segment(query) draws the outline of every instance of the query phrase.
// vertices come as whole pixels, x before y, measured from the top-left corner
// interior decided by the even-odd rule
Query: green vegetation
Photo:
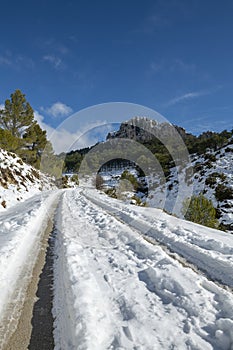
[[[41,160],[43,154],[43,171],[58,177],[61,176],[61,163],[55,155],[51,143],[47,140],[46,131],[42,130],[38,123],[34,118],[34,113],[32,108],[22,92],[17,90],[11,94],[10,99],[5,100],[4,108],[0,110],[0,147],[8,151],[15,153],[27,163],[37,168],[41,168]]]
[[[205,182],[205,184],[211,187],[212,188],[214,188],[217,183],[217,181],[219,178],[222,182],[226,180],[226,175],[222,173],[214,172],[213,173],[209,175]]]
[[[193,196],[190,198],[185,200],[183,204],[183,212],[185,219],[199,224],[213,228],[217,228],[219,225],[218,221],[216,218],[216,211],[212,203],[212,201],[205,198],[203,194],[201,194],[197,196]]]
[[[116,193],[118,192],[117,189],[113,188],[109,189],[106,189],[104,192],[110,197],[115,199],[119,198],[124,200],[125,198],[125,196],[120,193]],[[135,193],[130,199],[130,203],[139,206],[143,206],[143,207],[147,206],[147,203],[142,201]]]
[[[138,181],[136,177],[128,171],[126,169],[121,175],[121,180],[125,180],[129,182],[132,186],[135,192],[138,190],[139,186],[140,186]]]
[[[213,150],[215,151],[224,146],[228,144],[230,139],[233,135],[233,130],[231,131],[230,131],[225,130],[220,133],[213,132],[209,131],[203,133],[197,137],[196,137],[192,135],[187,137],[189,138],[184,138],[184,141],[190,153],[205,154],[209,150]],[[210,158],[208,159],[214,161],[214,156],[209,153],[206,155],[206,159]]]
[[[179,149],[180,145],[177,142],[177,134],[174,130],[178,131],[184,142],[184,147],[187,147],[190,154],[196,153],[200,155],[203,154],[206,161],[205,165],[209,167],[213,166],[211,162],[215,161],[215,156],[209,151],[213,150],[215,151],[221,147],[232,143],[233,130],[229,131],[225,130],[219,133],[208,131],[201,134],[198,137],[188,133],[183,128],[176,126],[172,126],[167,123],[162,123],[159,129],[157,137],[148,133],[141,137],[139,136],[144,133],[136,126],[134,134],[132,131],[133,126],[129,124],[130,133],[135,136],[135,140],[147,148],[157,159],[163,170],[165,177],[168,178],[170,174],[170,169],[175,165],[174,161],[180,161],[172,158],[170,151],[171,149],[176,150],[177,155],[182,155],[183,149]],[[123,146],[118,150],[117,143],[113,138],[102,144],[98,144],[98,149],[96,148],[86,165],[87,171],[94,168],[99,165],[102,166],[102,160],[106,158],[106,160],[119,158],[120,163],[124,152],[124,158],[127,159],[128,149]],[[93,147],[75,151],[72,151],[65,155],[64,171],[71,171],[78,172],[81,164],[85,156]],[[130,152],[129,159],[134,159],[137,164],[145,165],[153,174],[153,165],[148,157],[145,157],[144,148],[135,147],[135,154],[133,147],[130,147]],[[200,170],[204,164],[200,164],[194,167],[194,172]],[[116,136],[119,138],[125,138],[125,134],[118,131]],[[159,135],[163,135],[164,145],[159,139]]]
[[[114,188],[110,188],[112,189],[106,189],[105,192],[108,196],[112,198],[117,199],[116,189]]]
[[[103,189],[104,181],[101,175],[97,174],[95,181],[95,185],[96,189],[101,190]]]
[[[71,180],[74,184],[78,186],[79,184],[79,179],[77,174],[73,174],[75,175],[72,175]]]
[[[228,200],[233,199],[233,189],[223,184],[218,184],[217,188],[216,186],[215,196],[218,201]]]

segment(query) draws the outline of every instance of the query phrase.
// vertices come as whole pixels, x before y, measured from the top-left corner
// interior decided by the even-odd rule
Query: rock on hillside
[[[24,163],[16,154],[8,152],[4,150],[0,149],[0,211],[1,211],[12,206],[18,202],[26,199],[30,197],[35,194],[39,193],[44,190],[50,190],[56,188],[54,184],[53,179],[48,177],[37,170],[31,166]]]

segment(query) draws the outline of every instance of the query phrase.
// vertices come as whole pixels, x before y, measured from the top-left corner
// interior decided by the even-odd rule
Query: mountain
[[[184,128],[164,122],[160,123],[145,117],[136,117],[121,124],[118,130],[108,134],[105,142],[96,145],[88,149],[73,151],[67,154],[65,160],[65,169],[72,172],[78,172],[81,164],[87,163],[97,169],[99,164],[99,173],[103,178],[105,191],[114,196],[114,190],[121,180],[122,173],[127,170],[137,177],[141,184],[143,168],[139,178],[135,171],[135,167],[126,163],[119,155],[119,149],[128,161],[133,161],[135,165],[139,159],[142,164],[146,164],[150,172],[146,177],[147,188],[144,192],[144,199],[141,193],[136,194],[141,200],[151,206],[163,208],[168,212],[183,218],[182,210],[183,200],[188,196],[202,194],[211,200],[216,209],[221,229],[233,230],[233,182],[232,178],[233,158],[233,132],[225,130],[219,133],[208,131],[196,136],[186,132]],[[156,158],[162,171],[159,176],[148,164],[148,156],[143,149],[151,152],[152,156]],[[128,144],[118,142],[119,139],[130,140],[137,143],[128,151]],[[181,177],[184,185],[183,196],[177,197],[182,184]],[[127,154],[133,156],[128,159]],[[175,201],[177,206],[174,211]],[[136,146],[142,144],[141,148]],[[184,161],[181,160],[185,154]],[[161,184],[161,173],[163,178]],[[104,158],[108,160],[106,164]]]
[[[162,167],[165,177],[165,182],[161,185],[159,177],[155,173],[147,177],[147,183],[149,188],[148,195],[146,199],[147,204],[158,207],[163,207],[167,212],[172,213],[177,197],[180,184],[178,172],[180,172],[180,177],[183,177],[185,186],[189,187],[189,193],[196,195],[203,193],[206,197],[212,201],[215,206],[221,229],[233,230],[233,178],[232,174],[233,164],[233,141],[232,132],[224,131],[220,133],[206,132],[197,137],[186,132],[183,128],[166,123],[161,123],[145,118],[137,117],[121,124],[118,130],[107,135],[107,140],[126,139],[132,139],[148,148],[155,156]],[[184,147],[186,147],[190,155],[190,160],[184,167],[175,165],[174,161],[168,151],[169,147],[174,148],[179,137],[181,137]],[[102,172],[103,177],[111,183],[110,177],[116,182],[116,176],[112,175],[108,165],[108,176]],[[178,209],[174,212],[177,216],[182,217],[182,203],[179,203]],[[118,181],[123,170],[118,174]]]
[[[135,139],[136,141],[144,143],[145,142],[155,141],[161,138],[161,135],[164,139],[168,139],[172,137],[176,136],[176,132],[178,131],[182,137],[186,138],[193,135],[187,133],[183,128],[173,125],[167,122],[163,122],[159,123],[158,121],[150,119],[146,117],[134,117],[128,121],[122,122],[118,131],[110,132],[107,136],[107,140],[118,138],[122,138]]]

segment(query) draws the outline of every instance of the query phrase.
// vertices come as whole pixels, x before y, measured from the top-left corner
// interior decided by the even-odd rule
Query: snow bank
[[[0,299],[0,324],[3,322],[5,317],[13,319],[17,317],[17,303],[25,298],[25,289],[30,279],[35,262],[39,251],[41,238],[46,228],[50,210],[55,200],[56,200],[60,192],[56,191],[54,192],[44,192],[43,196],[39,195],[34,196],[22,203],[20,203],[0,214]],[[8,304],[14,296],[14,300],[12,306],[13,309],[7,311]],[[0,345],[4,340],[6,334],[2,335]]]
[[[49,190],[56,189],[51,178],[46,176],[31,166],[24,163],[21,158],[14,154],[1,149],[0,150],[0,211],[4,211],[6,209],[11,207],[19,202],[24,200],[34,195],[39,193],[44,190]]]

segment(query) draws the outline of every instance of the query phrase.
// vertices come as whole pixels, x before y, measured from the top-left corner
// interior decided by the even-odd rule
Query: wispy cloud
[[[206,94],[201,91],[197,92],[192,92],[186,93],[180,96],[174,98],[169,101],[168,101],[167,105],[172,105],[176,104],[185,100],[196,98]]]
[[[175,59],[172,63],[170,67],[170,70],[173,71],[178,71],[176,70],[183,72],[191,73],[196,71],[196,65],[193,63],[188,63],[184,61],[181,59]]]
[[[65,104],[61,102],[55,102],[51,107],[47,108],[45,108],[41,107],[41,110],[45,112],[51,116],[56,118],[60,117],[64,117],[70,115],[72,112],[72,108]]]
[[[40,42],[40,46],[44,48],[46,51],[55,52],[59,54],[66,55],[68,52],[69,54],[69,48],[61,42],[56,40],[55,38],[49,38],[45,40],[43,39],[41,43]]]
[[[1,54],[0,55],[0,65],[5,66],[11,67],[17,70],[17,69],[26,68],[33,68],[35,65],[34,61],[31,58],[21,54],[14,54],[10,51],[6,51],[5,53]]]
[[[210,90],[200,90],[202,91],[190,92],[186,93],[180,96],[173,98],[166,103],[165,106],[171,106],[176,104],[182,102],[196,98],[206,95],[208,95],[212,93],[214,91]]]
[[[56,70],[64,70],[68,67],[65,63],[65,57],[69,54],[70,50],[69,49],[66,45],[59,41],[58,41],[54,38],[51,37],[46,39],[42,38],[38,39],[37,45],[43,50],[44,54],[42,54],[42,59],[43,61],[48,63]]]
[[[152,60],[149,64],[148,74],[151,75],[155,74],[162,71],[168,73],[179,73],[185,74],[192,75],[197,73],[197,65],[191,62],[185,62],[184,60],[180,59],[166,59],[168,60],[162,59],[164,60]]]
[[[49,62],[52,66],[54,69],[59,70],[63,70],[65,67],[65,65],[60,57],[57,56],[52,54],[48,54],[43,56],[43,61]]]
[[[150,70],[154,73],[156,73],[162,70],[163,68],[163,64],[161,63],[151,62],[150,66]]]
[[[10,58],[5,55],[0,55],[0,65],[4,65],[11,66],[12,64],[12,62]]]

